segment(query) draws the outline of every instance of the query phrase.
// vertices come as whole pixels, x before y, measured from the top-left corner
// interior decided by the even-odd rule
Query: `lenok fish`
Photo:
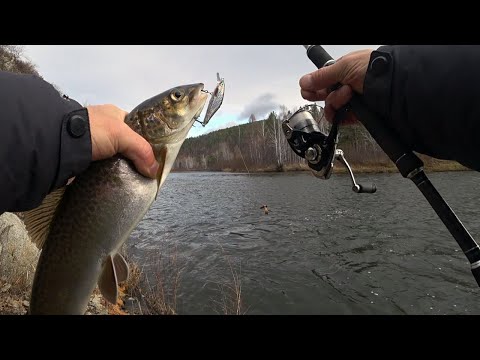
[[[208,95],[203,89],[204,85],[199,83],[175,87],[141,103],[126,116],[125,122],[150,143],[160,167],[156,179],[145,178],[135,168],[132,162],[121,156],[94,162],[69,185],[49,194],[38,208],[24,213],[26,227],[34,243],[42,250],[38,262],[31,293],[29,314],[58,314],[83,315],[87,308],[90,297],[97,285],[105,299],[115,305],[118,294],[118,283],[128,279],[128,264],[119,253],[121,247],[149,209],[170,172],[178,153],[192,126],[204,108]]]

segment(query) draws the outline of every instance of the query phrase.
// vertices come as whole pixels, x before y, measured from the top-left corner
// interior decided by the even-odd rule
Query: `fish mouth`
[[[208,98],[208,92],[203,91],[204,89],[204,84],[200,83],[195,88],[191,90],[192,99],[192,103],[197,103],[198,107],[197,111],[193,117],[194,120],[197,120],[200,116],[205,106],[206,102]]]

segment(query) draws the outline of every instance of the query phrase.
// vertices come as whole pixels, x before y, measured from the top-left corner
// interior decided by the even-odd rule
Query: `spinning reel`
[[[296,154],[308,161],[308,165],[316,177],[326,180],[330,178],[333,172],[335,159],[341,162],[347,169],[352,182],[352,190],[357,193],[376,193],[376,185],[367,186],[359,184],[356,181],[352,170],[341,149],[337,149],[338,139],[339,134],[338,129],[342,118],[342,114],[337,115],[334,120],[328,135],[324,134],[313,117],[311,108],[319,105],[306,105],[298,110],[289,118],[282,123],[282,129],[289,145]]]
[[[419,157],[415,155],[411,148],[405,145],[387,125],[386,121],[370,110],[365,104],[361,96],[354,93],[347,105],[337,111],[329,135],[323,134],[307,106],[302,108],[281,124],[283,131],[290,146],[297,155],[306,159],[315,176],[324,179],[329,179],[332,173],[334,161],[337,159],[347,167],[353,184],[353,191],[360,193],[375,193],[375,186],[367,187],[356,183],[352,171],[341,150],[337,149],[339,124],[348,112],[352,111],[396,166],[403,177],[411,180],[424,196],[456,241],[470,263],[471,272],[480,288],[480,247],[467,230],[427,177],[423,168],[423,163]],[[304,45],[310,60],[319,68],[332,65],[336,61],[319,45]],[[377,61],[378,66],[386,66],[382,61]],[[336,90],[341,84],[336,84],[331,90]]]

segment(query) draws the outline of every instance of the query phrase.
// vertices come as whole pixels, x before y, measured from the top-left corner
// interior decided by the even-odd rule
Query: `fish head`
[[[195,84],[183,85],[172,88],[143,102],[130,112],[125,121],[128,125],[147,140],[152,146],[156,159],[160,166],[157,174],[158,186],[161,186],[170,172],[179,151],[191,128],[200,115],[206,103],[208,97],[208,93],[202,91],[204,87],[204,83],[197,83]]]
[[[208,97],[208,93],[202,91],[204,87],[203,83],[184,85],[172,88],[145,101],[132,110],[126,119],[127,124],[136,126],[135,130],[141,135],[153,146],[168,143],[175,143],[184,139],[194,122],[200,115]]]

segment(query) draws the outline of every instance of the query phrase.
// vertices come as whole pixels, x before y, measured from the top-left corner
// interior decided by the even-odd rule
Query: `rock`
[[[0,278],[5,279],[7,283],[15,283],[15,289],[10,289],[18,292],[22,292],[30,288],[33,281],[34,274],[39,255],[39,251],[36,246],[32,243],[24,225],[20,218],[12,213],[3,213],[0,217]]]
[[[92,299],[91,300],[92,305],[97,308],[99,308],[103,307],[102,300],[101,296],[99,295],[94,295]]]
[[[11,306],[15,309],[16,309],[20,308],[19,301],[12,298],[11,300],[10,298],[10,306]]]
[[[124,304],[125,302],[124,308],[127,313],[134,315],[142,315],[143,313],[142,308],[143,310],[144,303],[142,300],[135,297],[130,297],[126,299],[125,298]]]
[[[1,296],[0,297],[0,315],[23,315],[27,313],[27,309],[26,309],[22,306],[21,305],[21,300],[20,298],[12,297],[8,295],[3,295]]]
[[[103,297],[99,294],[95,294],[91,296],[87,309],[87,311],[85,314],[89,313],[92,315],[107,315],[107,308],[103,305],[102,301]]]
[[[0,294],[1,293],[7,292],[11,287],[11,284],[7,284],[9,283],[5,284],[0,290]]]
[[[137,304],[138,300],[136,298],[130,297],[124,301],[124,306],[127,308],[132,308]]]
[[[25,300],[22,302],[23,306],[24,306],[28,308],[30,304],[29,303],[29,302]]]

